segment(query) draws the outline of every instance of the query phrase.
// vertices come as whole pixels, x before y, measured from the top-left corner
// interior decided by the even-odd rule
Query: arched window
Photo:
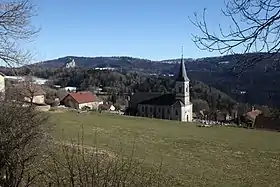
[[[190,92],[188,90],[188,86],[186,86],[186,92]]]
[[[182,93],[182,88],[183,87],[179,86],[178,91],[180,93]]]

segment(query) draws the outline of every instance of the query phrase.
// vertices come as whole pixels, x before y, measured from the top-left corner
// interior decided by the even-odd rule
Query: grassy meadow
[[[54,135],[57,141],[70,141],[70,139],[76,139],[83,130],[84,137],[84,144],[88,146],[97,146],[107,151],[114,153],[122,152],[127,155],[133,152],[134,157],[142,159],[147,166],[155,164],[163,163],[163,171],[168,175],[173,175],[177,182],[173,186],[280,186],[280,133],[274,132],[227,127],[198,128],[194,123],[184,123],[173,121],[134,117],[95,113],[89,113],[63,112],[59,113],[51,112],[51,120],[55,125]]]

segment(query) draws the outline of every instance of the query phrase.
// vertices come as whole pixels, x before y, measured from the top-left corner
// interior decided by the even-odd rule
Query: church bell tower
[[[183,53],[183,46],[182,48],[182,54],[181,59],[180,66],[177,78],[176,79],[175,87],[176,93],[176,99],[180,100],[186,105],[190,104],[189,87],[189,78],[187,76],[184,60]]]

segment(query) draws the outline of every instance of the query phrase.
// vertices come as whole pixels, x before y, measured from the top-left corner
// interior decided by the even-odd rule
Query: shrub
[[[161,170],[161,165],[148,168],[143,165],[143,161],[138,160],[133,158],[133,153],[126,157],[121,154],[114,154],[104,150],[83,145],[84,144],[76,144],[72,143],[62,143],[58,144],[55,151],[53,151],[45,162],[46,164],[42,181],[44,181],[44,185],[53,186],[120,186],[172,186],[168,185],[171,180],[168,178],[163,177]]]
[[[6,103],[1,103],[0,118],[0,186],[26,186],[31,184],[34,180],[38,174],[37,169],[37,165],[34,163],[39,162],[41,157],[46,150],[46,145],[51,138],[48,135],[49,126],[47,125],[47,121],[48,117],[44,114],[36,111],[31,107],[22,107],[16,103],[12,103],[4,102]]]
[[[23,107],[14,103],[2,103],[0,113],[0,186],[8,187],[23,186],[116,186],[171,186],[171,178],[165,178],[161,170],[161,165],[150,167],[143,165],[143,160],[139,160],[133,157],[133,149],[131,154],[125,156],[121,153],[112,153],[107,150],[98,149],[97,146],[90,147],[83,144],[83,136],[79,138],[76,144],[73,141],[69,143],[65,142],[57,142],[53,141],[49,134],[50,127],[46,113],[41,113],[34,110],[33,107]]]

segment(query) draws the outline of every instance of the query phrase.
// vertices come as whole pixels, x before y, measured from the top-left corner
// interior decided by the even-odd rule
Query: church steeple
[[[186,105],[190,103],[189,92],[189,78],[187,76],[184,60],[183,53],[183,48],[182,50],[182,54],[180,67],[178,75],[175,82],[176,98],[176,99],[180,100]]]
[[[176,80],[177,81],[184,82],[189,81],[189,79],[187,76],[184,60],[183,53],[183,46],[182,49],[181,60],[179,72],[177,77]]]

